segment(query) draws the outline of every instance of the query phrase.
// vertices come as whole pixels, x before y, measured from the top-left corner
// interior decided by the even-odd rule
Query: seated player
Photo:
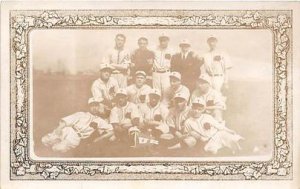
[[[46,146],[52,147],[53,151],[64,153],[70,150],[75,148],[79,145],[81,141],[90,137],[94,131],[98,130],[101,136],[104,132],[109,133],[102,138],[109,138],[113,136],[113,130],[112,126],[98,116],[101,110],[104,107],[100,106],[100,102],[92,98],[90,98],[88,102],[89,106],[89,112],[78,112],[63,118],[60,120],[59,125],[54,131],[48,134],[42,138],[42,143]]]
[[[138,125],[139,127],[140,119],[140,114],[138,108],[134,103],[130,102],[128,102],[128,98],[127,93],[125,89],[119,89],[116,94],[116,105],[111,111],[110,118],[110,122],[113,126],[115,135],[118,141],[127,142],[131,142],[129,138],[132,133],[134,133],[139,132]]]
[[[190,92],[188,88],[186,86],[182,85],[181,80],[181,74],[178,72],[171,72],[169,78],[170,76],[170,88],[169,86],[166,90],[166,95],[164,96],[163,103],[170,107],[174,104],[173,103],[172,101],[176,93],[184,93],[190,96]]]
[[[181,140],[184,137],[183,132],[184,131],[183,128],[185,120],[189,117],[190,108],[187,104],[189,98],[189,94],[185,93],[176,93],[174,99],[174,107],[171,108],[168,115],[166,119],[166,122],[169,127],[171,134],[175,137],[173,138],[174,140],[170,143],[176,143]]]
[[[107,102],[111,102],[113,99],[115,95],[115,92],[119,89],[118,82],[112,77],[111,76],[113,69],[109,64],[101,64],[100,67],[100,78],[99,78],[93,82],[91,89],[92,94],[94,99],[101,101],[103,100]]]
[[[150,131],[150,132],[156,139],[163,138],[165,137],[168,132],[169,134],[169,128],[166,124],[165,122],[169,111],[167,107],[164,105],[160,103],[161,93],[160,91],[156,89],[152,89],[149,93],[149,102],[146,103],[141,105],[140,108],[141,117],[143,118],[141,126],[141,130],[144,131]]]
[[[221,124],[217,121],[210,115],[204,113],[205,109],[206,103],[202,98],[195,98],[192,102],[191,118],[187,119],[184,125],[184,132],[186,136],[183,140],[185,144],[189,147],[195,146],[197,141],[205,142],[204,149],[206,151],[215,154],[221,149],[225,147],[230,148],[234,154],[237,150],[242,150],[238,142],[243,138],[237,134],[233,131],[229,129],[223,124]],[[177,147],[181,146],[179,144]]]
[[[205,113],[212,115],[217,121],[222,122],[223,118],[222,114],[226,107],[225,104],[224,100],[221,94],[217,91],[211,87],[211,84],[210,77],[206,75],[201,75],[198,80],[197,83],[197,87],[193,92],[190,99],[191,103],[195,98],[201,98],[206,102],[206,106]]]
[[[130,103],[131,102],[137,104],[146,102],[146,99],[143,97],[147,97],[146,96],[151,89],[151,87],[146,84],[145,85],[146,79],[147,74],[143,71],[137,71],[135,74],[135,84],[133,84],[129,86],[126,88]],[[144,94],[145,96],[143,96]]]

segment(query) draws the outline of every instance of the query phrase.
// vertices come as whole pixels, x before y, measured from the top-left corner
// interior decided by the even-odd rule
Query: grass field
[[[234,130],[246,139],[241,142],[243,150],[234,156],[253,156],[270,154],[272,150],[273,133],[272,96],[271,90],[272,90],[271,82],[261,81],[230,81],[230,89],[226,92],[227,100],[227,109],[224,116],[228,127]],[[87,108],[87,100],[91,95],[90,88],[92,83],[98,76],[71,76],[43,74],[34,74],[33,81],[33,121],[32,125],[33,129],[34,149],[36,155],[41,157],[62,156],[74,156],[79,154],[75,151],[64,155],[60,154],[55,154],[49,149],[45,147],[41,144],[41,137],[50,132],[56,127],[60,118],[78,111],[85,111]],[[102,144],[92,148],[91,150],[86,150],[80,154],[87,157],[95,156],[100,157],[113,157],[122,156],[122,157],[133,156],[210,156],[199,149],[195,149],[187,151],[178,151],[158,153],[152,153],[152,151],[147,149],[138,150],[132,149],[125,149],[119,145]],[[225,151],[215,156],[223,156],[232,155]]]

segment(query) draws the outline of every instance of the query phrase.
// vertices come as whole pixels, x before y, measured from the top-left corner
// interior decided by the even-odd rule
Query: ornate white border
[[[291,54],[290,48],[292,29],[292,11],[288,10],[269,11],[255,10],[244,11],[234,10],[230,11],[214,10],[127,10],[114,10],[104,11],[87,10],[19,11],[10,11],[11,59],[11,165],[10,179],[14,180],[25,179],[33,180],[48,179],[97,179],[101,180],[144,179],[261,179],[292,179],[291,124],[288,118],[290,107],[289,103],[290,85],[287,78],[290,78]],[[89,28],[92,27],[158,27],[171,28],[175,27],[212,29],[216,28],[237,29],[267,29],[273,32],[274,47],[274,82],[274,136],[274,155],[271,161],[263,162],[135,162],[58,162],[44,162],[31,160],[28,151],[28,140],[29,133],[28,128],[29,112],[28,107],[29,95],[28,36],[29,31],[34,29],[61,28]]]

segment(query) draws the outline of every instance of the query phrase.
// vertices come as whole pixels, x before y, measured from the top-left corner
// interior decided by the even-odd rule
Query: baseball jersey
[[[226,108],[225,103],[221,94],[221,93],[212,88],[210,88],[208,92],[205,94],[201,94],[201,93],[198,88],[194,90],[191,96],[190,101],[191,102],[196,98],[201,98],[206,102],[206,106],[217,106],[221,108],[219,109],[224,109]]]
[[[161,121],[165,121],[167,117],[169,112],[168,108],[164,105],[160,103],[158,103],[155,107],[151,107],[148,103],[145,103],[141,105],[140,108],[141,117],[146,120],[152,120]]]
[[[213,137],[217,132],[225,127],[213,118],[211,115],[207,114],[203,114],[198,118],[192,118],[192,117],[186,120],[186,121],[184,124],[184,133],[189,133],[192,131],[193,131],[200,135],[202,140],[205,141],[206,141]]]
[[[108,81],[106,83],[100,79],[100,78],[94,81],[92,85],[91,90],[94,99],[95,98],[97,100],[108,100],[110,101],[115,97],[111,94],[115,92],[119,89],[119,87],[117,82],[114,78],[110,77]]]
[[[115,123],[118,124],[125,120],[126,119],[131,119],[131,120],[135,118],[140,118],[140,114],[137,106],[134,104],[130,102],[126,102],[128,103],[123,107],[116,106],[111,110],[110,117],[110,123],[113,124]]]
[[[178,112],[175,108],[171,108],[168,115],[166,119],[166,122],[169,127],[174,128],[178,131],[183,131],[184,122],[188,119],[190,115],[189,116],[190,111],[190,107],[187,106],[184,111]]]
[[[141,94],[144,95],[148,95],[148,94],[151,89],[152,88],[148,85],[146,85],[146,84],[139,88],[135,85],[137,84],[133,84],[129,86],[126,89],[129,99],[130,102],[137,104],[141,102],[139,98]]]
[[[209,74],[210,76],[219,75],[224,75],[226,71],[226,69],[230,69],[232,66],[232,64],[228,55],[228,54],[222,51],[218,50],[215,50],[204,54],[204,66],[202,66],[203,72]]]
[[[108,124],[104,120],[97,116],[90,114],[92,113],[86,112],[78,112],[73,114],[72,114],[61,119],[63,121],[64,121],[67,126],[68,127],[72,127],[80,135],[82,139],[88,138],[95,130],[94,128],[89,125],[93,122],[94,122],[97,124],[97,128],[100,129],[107,130],[111,130],[112,128],[112,126]]]
[[[170,64],[172,56],[174,53],[174,51],[168,47],[166,49],[162,49],[159,47],[157,47],[154,51],[154,62],[153,67],[154,71],[166,71],[170,70],[170,68],[171,64]]]
[[[173,87],[168,87],[166,91],[166,95],[164,96],[163,103],[165,104],[169,104],[173,98],[174,98],[175,94],[180,93],[184,94],[188,94],[188,96],[190,96],[190,92],[188,88],[186,86],[182,85],[180,85],[178,89],[175,91],[171,88]]]
[[[107,52],[107,55],[103,57],[103,63],[114,64],[122,64],[128,68],[129,67],[130,59],[130,52],[128,50],[124,49],[118,49],[114,48]],[[122,72],[127,73],[127,69],[126,71],[115,70],[111,73],[117,74]]]

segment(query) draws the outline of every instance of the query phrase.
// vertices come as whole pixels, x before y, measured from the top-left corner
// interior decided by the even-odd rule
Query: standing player
[[[190,92],[188,88],[185,86],[181,84],[181,74],[178,72],[171,72],[170,76],[170,88],[169,86],[166,90],[166,93],[164,97],[163,102],[165,104],[169,107],[171,107],[173,105],[172,100],[173,100],[176,93],[183,93],[188,95],[189,96],[190,96]]]
[[[115,95],[115,93],[119,88],[117,81],[113,78],[111,76],[112,69],[110,65],[111,64],[101,64],[100,67],[100,78],[94,81],[91,88],[91,91],[94,99],[101,101],[103,100],[107,102],[111,102],[113,99]]]
[[[205,75],[201,75],[197,81],[198,85],[196,89],[193,92],[191,96],[191,102],[192,102],[197,98],[202,98],[206,103],[206,113],[211,114],[214,118],[220,122],[224,121],[223,120],[222,114],[225,109],[225,104],[223,96],[217,91],[211,87],[210,78],[209,76]]]
[[[146,73],[147,79],[151,79],[149,78],[152,77],[152,70],[154,58],[154,52],[151,51],[147,48],[148,44],[148,39],[144,37],[142,37],[138,39],[138,44],[139,48],[135,50],[132,54],[131,59],[133,66],[131,69],[131,74],[134,78],[134,74],[138,71],[143,71]],[[152,84],[152,80],[151,83],[149,81],[149,85],[153,85]],[[148,80],[147,83],[148,84]]]
[[[161,91],[162,92],[162,96],[164,96],[167,88],[169,87],[170,83],[169,79],[170,69],[170,63],[173,52],[173,51],[169,46],[169,37],[164,34],[162,34],[159,38],[159,45],[156,50],[155,48],[154,55],[155,55],[153,67],[153,88],[154,88]]]
[[[127,93],[125,89],[119,89],[116,94],[116,105],[111,111],[110,118],[110,122],[113,126],[115,135],[119,141],[122,141],[128,144],[130,136],[132,130],[133,131],[139,131],[138,128],[140,121],[140,114],[138,108],[134,103],[128,102],[128,98]]]
[[[171,63],[171,71],[174,72],[178,72],[181,74],[182,78],[182,84],[188,87],[190,91],[193,91],[195,87],[196,83],[195,81],[196,81],[200,74],[200,67],[203,63],[203,60],[198,57],[194,52],[190,50],[191,45],[189,41],[187,40],[182,40],[179,45],[180,49],[180,52],[172,56]]]
[[[104,120],[97,115],[101,114],[104,110],[103,105],[101,107],[100,101],[96,100],[92,98],[88,100],[89,108],[89,112],[78,112],[63,118],[60,120],[59,125],[54,131],[48,134],[42,138],[42,143],[46,146],[51,146],[53,151],[64,153],[79,146],[80,142],[85,139],[89,138],[94,131],[98,130],[99,134],[102,135],[102,139],[107,138],[113,137],[112,126]],[[104,138],[102,134],[105,132]]]
[[[149,92],[151,89],[151,87],[146,84],[145,85],[146,79],[147,74],[143,71],[137,71],[135,74],[135,84],[133,84],[127,87],[126,89],[129,99],[130,102],[137,104],[146,102],[146,96]]]
[[[228,75],[229,71],[232,67],[232,65],[228,55],[224,52],[218,49],[217,48],[217,42],[218,42],[217,38],[213,37],[208,37],[207,41],[209,48],[209,52],[204,55],[204,65],[200,68],[202,69],[201,73],[205,73],[209,75],[211,77],[212,85],[213,88],[218,91],[221,92],[223,85],[226,90],[228,87]]]
[[[116,79],[120,87],[123,88],[127,87],[127,80],[131,63],[130,60],[130,52],[124,48],[126,40],[126,39],[125,35],[121,34],[117,34],[115,38],[115,47],[109,51],[105,57],[103,59],[103,63],[107,63],[111,65],[114,69],[112,73],[112,77]]]

